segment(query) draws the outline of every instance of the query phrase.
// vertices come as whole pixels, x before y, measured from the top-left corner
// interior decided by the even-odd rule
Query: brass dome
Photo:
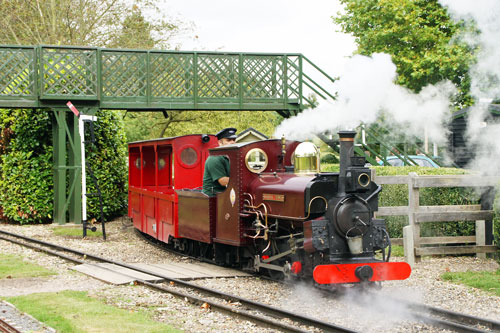
[[[303,142],[296,147],[294,154],[294,168],[296,174],[314,174],[320,172],[320,157],[319,150],[313,143],[309,142]]]

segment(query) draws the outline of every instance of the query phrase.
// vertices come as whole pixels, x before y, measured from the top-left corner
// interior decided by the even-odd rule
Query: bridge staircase
[[[405,165],[412,166],[418,166],[417,162],[409,156],[419,154],[427,157],[438,165],[442,163],[434,155],[427,152],[425,146],[422,142],[400,142],[393,139],[389,139],[383,134],[372,128],[368,128],[364,125],[361,125],[357,128],[358,136],[354,149],[356,154],[365,157],[367,162],[373,165],[390,165],[386,159],[388,155],[393,155],[402,160]],[[334,134],[323,133],[316,135],[334,150],[339,155],[339,144],[338,137]]]

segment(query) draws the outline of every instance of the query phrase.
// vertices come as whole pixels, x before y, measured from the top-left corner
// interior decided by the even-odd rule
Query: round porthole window
[[[262,149],[258,148],[253,148],[247,152],[245,159],[245,163],[249,171],[254,173],[258,173],[263,172],[266,168],[268,164],[268,159],[267,155]]]
[[[141,169],[141,158],[139,157],[135,160],[134,165],[135,165],[137,169]],[[143,167],[145,167],[146,163],[147,162],[143,161],[142,166]]]
[[[185,164],[187,166],[192,166],[196,163],[198,159],[198,155],[196,151],[196,150],[191,147],[186,147],[188,148],[183,149],[180,155],[180,158],[183,164]]]
[[[158,162],[158,170],[162,170],[165,167],[166,163],[164,159],[162,158],[160,158]]]

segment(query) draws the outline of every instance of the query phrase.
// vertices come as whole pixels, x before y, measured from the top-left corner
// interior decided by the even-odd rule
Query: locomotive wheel
[[[187,254],[188,250],[188,240],[184,238],[180,240],[179,251],[184,254]]]
[[[187,241],[186,254],[189,256],[193,256],[195,255],[194,246],[194,241],[190,240]]]
[[[289,250],[288,244],[283,242],[278,242],[275,240],[271,240],[271,245],[268,250],[263,254],[271,257],[285,251]],[[275,270],[262,268],[261,271],[263,274],[274,280],[282,280],[285,278],[285,274],[283,272]],[[271,262],[271,264],[281,266],[285,265],[286,261],[286,256],[285,258],[281,258],[275,261]]]
[[[279,271],[268,269],[262,269],[262,270],[266,276],[273,280],[283,280],[284,278],[284,273]]]
[[[214,254],[213,247],[211,244],[203,243],[198,243],[199,249],[199,255],[201,258],[213,260],[214,258]]]

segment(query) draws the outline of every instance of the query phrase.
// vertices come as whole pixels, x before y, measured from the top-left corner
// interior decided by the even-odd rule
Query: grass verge
[[[179,332],[180,331],[170,326],[153,321],[150,315],[143,311],[130,311],[107,305],[96,299],[89,297],[86,292],[76,291],[64,291],[56,293],[40,293],[6,298],[7,301],[15,305],[18,309],[31,315],[40,321],[54,328],[59,332],[70,332],[72,333],[89,332]]]
[[[404,257],[404,250],[403,246],[397,245],[392,245],[391,250],[391,258],[396,257]],[[375,258],[381,260],[382,258],[382,254],[380,253],[378,253]],[[388,247],[387,249],[386,247],[386,255],[387,253]],[[392,258],[391,261],[393,261]]]
[[[82,227],[54,227],[52,230],[53,234],[58,236],[67,237],[82,238],[83,234],[83,230]],[[87,238],[102,238],[102,231],[99,231],[93,232],[89,230],[87,232]]]
[[[7,278],[18,278],[37,277],[41,277],[53,275],[56,275],[57,273],[35,264],[24,261],[22,257],[14,255],[6,254],[0,254],[0,279]]]
[[[400,245],[392,245],[391,250],[391,256],[400,257],[404,257],[404,247]]]
[[[476,288],[495,294],[496,296],[500,296],[500,269],[494,272],[489,271],[475,272],[467,271],[469,272],[447,272],[441,275],[441,278],[446,281],[463,284],[468,286]]]

